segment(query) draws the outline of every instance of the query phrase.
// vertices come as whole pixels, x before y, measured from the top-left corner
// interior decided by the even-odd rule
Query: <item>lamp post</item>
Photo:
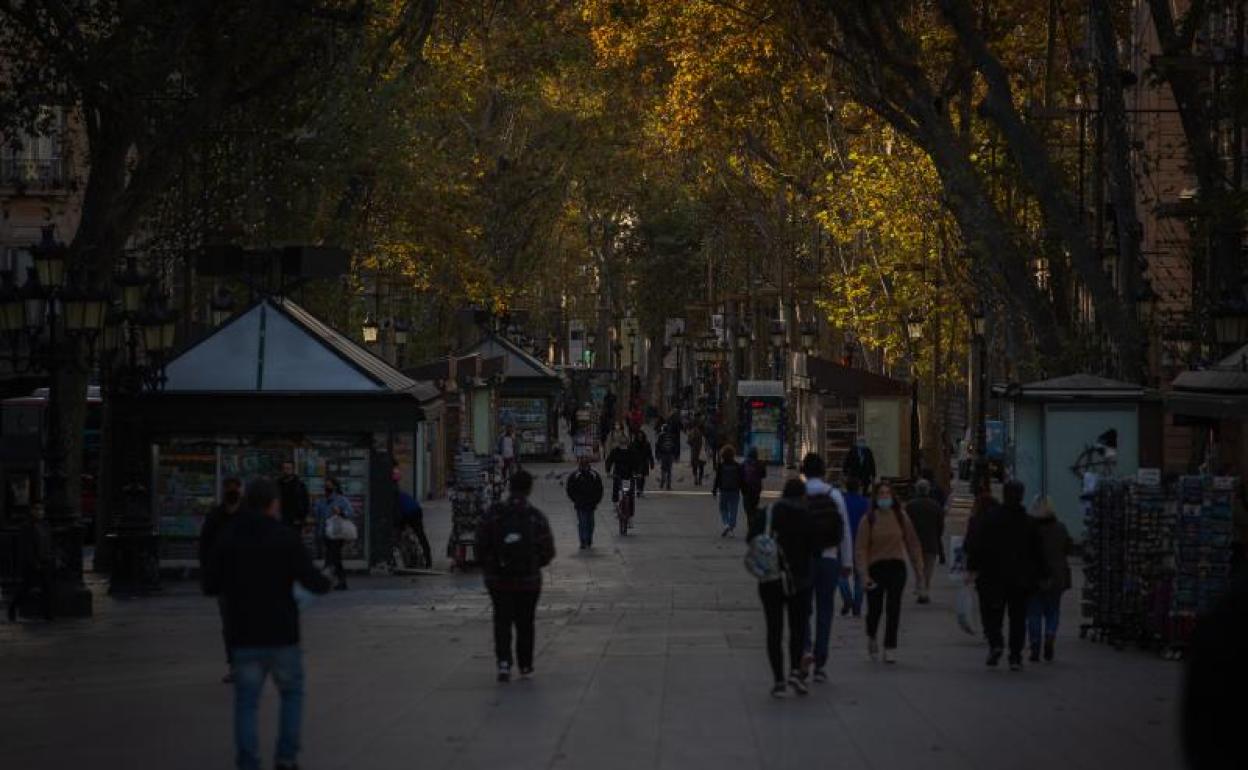
[[[89,285],[66,285],[68,248],[54,239],[52,227],[45,227],[40,242],[31,248],[34,266],[28,270],[26,281],[19,289],[11,273],[0,282],[0,329],[6,339],[11,367],[18,372],[43,371],[49,379],[42,447],[43,497],[42,501],[52,535],[54,571],[51,595],[43,597],[49,610],[64,616],[80,617],[92,615],[92,599],[82,580],[82,556],[83,532],[80,518],[66,491],[66,450],[61,422],[63,389],[57,385],[63,367],[74,366],[82,345],[91,351],[103,327],[107,298]],[[29,615],[31,609],[28,604],[18,609]]]
[[[374,318],[372,314],[367,314],[364,320],[361,328],[362,338],[365,344],[373,345],[377,343],[380,335],[380,326],[378,321]]]
[[[119,476],[112,485],[121,493],[113,499],[121,512],[112,519],[106,538],[111,561],[109,594],[134,595],[159,591],[159,536],[152,522],[150,502],[141,397],[164,388],[166,364],[175,342],[177,319],[150,278],[139,271],[131,256],[124,271],[113,279],[121,288],[122,301],[108,312],[105,344],[100,358],[101,381],[105,394],[105,411],[109,446],[126,456],[124,462],[111,463]],[[233,306],[232,298],[219,292],[212,302],[215,322]]]
[[[912,313],[906,321],[906,328],[907,336],[910,342],[911,360],[911,401],[910,424],[910,466],[911,480],[919,479],[921,469],[920,446],[919,393],[919,383],[917,353],[918,344],[923,334],[923,318],[916,313]]]
[[[973,477],[973,492],[979,481],[987,476],[986,415],[986,368],[987,364],[986,347],[986,318],[982,305],[974,309],[971,319],[972,330],[978,358],[976,369],[976,415],[975,466]]]

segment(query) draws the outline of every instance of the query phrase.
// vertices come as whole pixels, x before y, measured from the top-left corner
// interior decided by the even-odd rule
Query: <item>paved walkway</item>
[[[772,700],[755,585],[741,567],[742,542],[718,538],[717,516],[707,493],[682,482],[673,493],[652,492],[640,505],[636,533],[621,542],[602,511],[595,552],[577,554],[574,517],[553,477],[567,467],[541,467],[536,502],[550,513],[560,547],[539,612],[538,678],[501,687],[493,682],[487,600],[475,575],[355,579],[352,591],[323,598],[304,617],[308,683],[302,766],[311,770],[389,768],[622,768],[998,768],[1177,768],[1176,706],[1181,670],[1176,664],[1079,640],[1072,593],[1058,663],[1017,674],[984,668],[981,644],[957,630],[951,613],[953,590],[945,579],[931,606],[905,605],[899,665],[886,668],[867,661],[861,620],[836,618],[832,681],[802,699]],[[218,683],[223,667],[215,604],[181,582],[156,598],[122,601],[99,596],[95,620],[0,627],[0,740],[6,768],[225,768],[231,766],[230,689]],[[444,504],[429,510],[431,538],[444,544],[448,515]],[[263,735],[273,736],[276,698],[266,694]]]

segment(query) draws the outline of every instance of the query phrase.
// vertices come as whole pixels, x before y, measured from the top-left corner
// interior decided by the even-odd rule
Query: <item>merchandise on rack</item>
[[[1101,483],[1087,512],[1082,607],[1086,622],[1081,629],[1085,635],[1117,645],[1133,642],[1161,650],[1169,656],[1179,656],[1188,642],[1197,616],[1212,607],[1229,586],[1229,560],[1232,525],[1232,501],[1239,479],[1186,475],[1170,487],[1115,479]]]
[[[456,455],[455,470],[455,485],[450,494],[452,506],[452,526],[447,551],[456,568],[465,568],[476,563],[475,534],[481,518],[488,509],[501,495],[500,475],[495,467],[494,457],[474,454],[470,449],[464,448]]]

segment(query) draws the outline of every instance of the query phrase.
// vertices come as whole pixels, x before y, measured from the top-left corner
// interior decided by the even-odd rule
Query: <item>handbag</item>
[[[750,541],[744,560],[745,569],[761,583],[780,581],[784,595],[788,597],[796,593],[796,588],[779,544],[772,534],[772,517],[773,505],[767,507],[764,530]]]
[[[354,541],[358,539],[358,531],[354,523],[349,519],[340,515],[331,516],[326,525],[326,537],[331,540],[350,541]]]

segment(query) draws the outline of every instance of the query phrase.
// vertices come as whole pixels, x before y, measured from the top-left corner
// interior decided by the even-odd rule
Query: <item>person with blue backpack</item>
[[[801,696],[809,693],[801,663],[807,641],[813,563],[818,552],[815,523],[805,502],[805,484],[799,479],[791,479],[785,484],[781,498],[770,506],[758,527],[750,529],[750,547],[746,557],[746,567],[758,580],[758,590],[765,614],[768,658],[773,674],[772,697],[783,697],[789,688]],[[790,667],[786,684],[783,641],[786,613],[789,630],[788,648]]]

